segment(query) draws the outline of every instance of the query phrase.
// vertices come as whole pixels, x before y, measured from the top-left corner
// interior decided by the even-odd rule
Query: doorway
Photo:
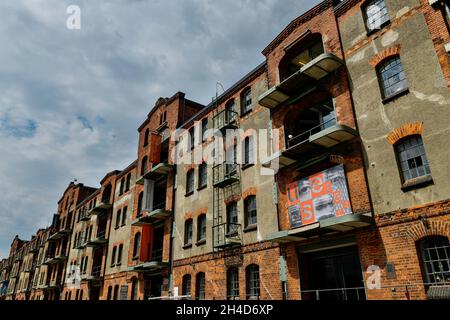
[[[299,264],[301,267],[302,299],[307,300],[331,300],[344,301],[348,300],[353,301],[362,300],[366,300],[362,271],[357,246],[348,247],[311,253],[304,253],[299,255]]]

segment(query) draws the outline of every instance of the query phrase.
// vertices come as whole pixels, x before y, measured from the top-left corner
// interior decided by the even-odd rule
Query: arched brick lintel
[[[387,137],[388,142],[392,145],[394,145],[399,141],[404,138],[408,136],[415,135],[421,135],[423,132],[424,126],[422,122],[418,122],[414,123],[409,123],[402,126],[393,130]]]
[[[400,54],[401,46],[402,45],[395,45],[397,46],[390,47],[377,54],[371,59],[370,58],[369,64],[374,68],[378,66],[381,62],[387,58],[392,56],[396,56]]]
[[[443,221],[428,221],[428,227],[425,227],[424,223],[420,222],[408,228],[407,233],[410,238],[415,242],[416,242],[428,236],[444,236],[449,237],[450,223]]]

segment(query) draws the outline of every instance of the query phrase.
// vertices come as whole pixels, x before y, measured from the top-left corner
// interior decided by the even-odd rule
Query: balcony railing
[[[215,249],[228,249],[233,247],[242,246],[242,228],[241,224],[231,223],[224,223],[213,226],[213,245]]]
[[[173,212],[170,210],[166,209],[166,201],[164,201],[155,205],[154,205],[152,209],[143,209],[137,217],[137,219],[132,222],[133,227],[134,226],[140,226],[148,224],[152,224],[159,221],[164,220],[171,216],[172,216]]]
[[[67,224],[65,227],[62,227],[54,233],[49,237],[49,240],[57,240],[63,238],[71,233],[72,230],[71,229]]]
[[[91,246],[102,245],[106,243],[108,241],[106,237],[106,230],[101,230],[103,231],[97,231],[96,237],[89,239],[86,243],[87,246]]]
[[[213,166],[213,183],[214,187],[223,188],[229,185],[239,181],[239,165],[234,163],[230,164],[231,163],[224,163]]]
[[[259,103],[263,106],[272,109],[308,93],[315,89],[316,83],[341,67],[344,63],[341,59],[329,53],[324,53],[303,66],[300,70],[293,74],[276,86],[271,88],[259,97]]]
[[[316,126],[297,135],[293,137],[287,139],[287,147],[290,148],[297,145],[305,142],[309,142],[309,139],[315,134],[319,133],[324,130],[324,129],[332,126],[336,124],[336,118],[333,118]]]
[[[216,114],[213,118],[213,123],[214,129],[223,130],[229,129],[233,129],[237,128],[237,124],[236,124],[238,117],[238,116],[237,112],[228,109],[224,109]]]
[[[89,221],[91,217],[89,214],[89,211],[86,209],[85,209],[80,212],[80,221]]]

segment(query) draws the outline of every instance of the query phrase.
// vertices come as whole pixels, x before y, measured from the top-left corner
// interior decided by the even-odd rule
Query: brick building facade
[[[449,149],[445,147],[449,137],[450,41],[450,2],[437,0],[326,0],[292,21],[263,51],[266,60],[206,106],[188,99],[180,91],[169,98],[159,98],[139,129],[137,159],[125,169],[108,173],[97,188],[71,183],[64,192],[51,227],[39,230],[29,242],[14,238],[9,257],[0,261],[0,299],[33,300],[137,300],[175,296],[194,299],[391,300],[450,298],[450,192]],[[267,136],[257,135],[265,129]]]

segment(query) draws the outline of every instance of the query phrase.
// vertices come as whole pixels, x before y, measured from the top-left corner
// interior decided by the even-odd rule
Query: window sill
[[[206,188],[207,188],[207,184],[200,186],[197,188],[197,191],[200,191]]]
[[[194,194],[194,191],[191,191],[187,193],[186,192],[185,197],[188,197]]]
[[[122,264],[123,263],[118,263],[114,266],[116,267],[120,267]]]
[[[256,164],[252,163],[246,163],[248,164],[243,164],[241,167],[242,170],[245,170],[249,168],[254,166]]]
[[[136,257],[132,257],[132,261],[137,261],[139,258],[139,256],[134,256]]]
[[[408,180],[405,181],[402,185],[401,189],[405,192],[415,189],[421,188],[427,186],[434,183],[431,175],[427,175],[425,176],[424,176]]]
[[[192,248],[192,243],[188,243],[190,244],[185,244],[182,248],[184,249],[188,249]]]
[[[230,232],[226,233],[225,237],[229,238],[230,237],[234,237],[238,236],[238,232]]]
[[[117,265],[113,264],[109,266],[111,267],[109,268],[113,268]]]
[[[125,224],[122,224],[121,227],[122,227],[126,226],[126,222]]]
[[[202,239],[196,242],[196,246],[201,246],[206,244],[206,239]]]
[[[121,227],[119,226],[115,226],[115,228],[113,229],[117,230]]]
[[[367,37],[369,37],[380,31],[386,27],[387,26],[391,24],[391,20],[387,21],[380,25],[380,27],[375,29],[369,30],[367,30]]]
[[[240,117],[241,118],[242,118],[250,114],[253,110],[253,108],[251,108],[251,109],[244,112],[241,112]]]
[[[253,224],[251,225],[250,225],[243,229],[243,231],[244,233],[254,231],[258,230],[257,229],[257,224]]]
[[[400,97],[408,94],[409,92],[409,88],[406,88],[390,96],[383,98],[382,103],[385,104],[386,104]]]

